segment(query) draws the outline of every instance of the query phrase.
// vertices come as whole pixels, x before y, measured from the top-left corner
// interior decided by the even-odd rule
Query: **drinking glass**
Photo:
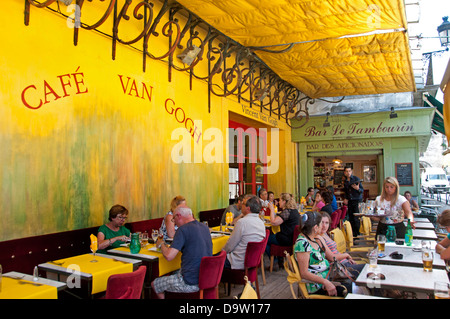
[[[142,246],[146,246],[148,243],[148,234],[146,230],[143,234],[142,232]]]
[[[385,251],[386,237],[385,235],[379,235],[377,236],[378,250],[379,252],[383,252]]]
[[[371,250],[368,254],[369,260],[369,267],[372,268],[377,268],[378,250],[378,249],[374,248],[376,249]]]
[[[152,238],[155,245],[158,238],[158,235],[159,231],[154,229],[153,231],[152,229]]]
[[[450,296],[449,292],[450,288],[450,284],[445,282],[434,282],[434,293],[435,299],[450,299]]]
[[[431,272],[432,271],[433,255],[432,251],[429,249],[422,249],[422,255],[423,267],[424,271],[429,272]]]
[[[365,212],[366,207],[366,203],[362,202],[360,203],[358,203],[358,207],[359,211],[360,214],[364,214]]]
[[[99,261],[95,259],[95,256],[97,249],[93,249],[92,245],[90,249],[92,251],[93,255],[93,260],[90,261],[93,262],[97,262]]]
[[[431,250],[431,241],[427,240],[423,240],[421,241],[422,249],[426,249]]]

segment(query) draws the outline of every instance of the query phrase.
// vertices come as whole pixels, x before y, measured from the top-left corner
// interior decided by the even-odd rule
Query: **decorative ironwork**
[[[112,38],[112,60],[116,58],[117,43],[130,46],[142,52],[143,64],[143,72],[147,70],[147,58],[168,62],[168,81],[172,81],[172,69],[189,73],[191,91],[193,87],[193,78],[206,81],[208,88],[208,112],[211,112],[211,94],[221,97],[236,96],[239,102],[245,101],[252,108],[257,108],[261,111],[265,110],[272,116],[284,121],[293,128],[298,128],[306,124],[309,118],[308,104],[313,104],[314,100],[302,94],[299,90],[280,78],[255,55],[254,51],[261,50],[270,51],[266,48],[258,47],[247,48],[239,44],[208,25],[202,20],[176,2],[167,0],[161,2],[159,12],[155,10],[156,4],[146,0],[135,1],[126,0],[120,9],[116,0],[110,0],[102,17],[93,24],[87,24],[83,21],[81,12],[85,7],[85,0],[76,0],[74,24],[74,46],[80,41],[79,28],[96,31],[101,26],[112,16],[113,21],[112,34],[105,34]],[[34,0],[25,0],[24,20],[27,27],[30,22],[30,7],[45,8],[54,11],[67,18],[71,18],[61,12],[58,1],[56,10],[53,5],[56,0],[48,0],[41,2]],[[123,24],[127,22],[132,18],[142,23],[142,31],[133,38],[125,40],[120,31]],[[184,65],[176,59],[175,50],[192,50],[197,48],[190,64]],[[156,46],[151,46],[152,40],[162,36],[167,38],[168,45],[165,52],[156,53]],[[271,51],[275,54],[285,52],[293,46],[289,46],[283,50]],[[296,119],[294,127],[291,123],[290,119]],[[143,45],[137,49],[136,45]],[[206,69],[206,74],[201,74]]]

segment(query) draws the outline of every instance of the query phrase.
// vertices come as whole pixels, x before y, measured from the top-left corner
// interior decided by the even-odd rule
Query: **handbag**
[[[258,299],[257,293],[256,292],[251,285],[251,284],[248,280],[247,276],[245,276],[244,279],[246,282],[246,283],[242,292],[239,296],[235,296],[234,299]]]
[[[327,279],[331,281],[335,281],[340,282],[349,279],[352,281],[355,281],[355,277],[353,273],[351,273],[349,269],[351,269],[354,271],[358,271],[352,268],[348,267],[347,267],[336,259],[337,258],[333,257],[333,261],[330,265],[330,269],[327,275]]]

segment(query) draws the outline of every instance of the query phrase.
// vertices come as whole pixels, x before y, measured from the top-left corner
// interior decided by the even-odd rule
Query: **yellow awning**
[[[264,47],[275,51],[287,48],[289,44],[293,44],[293,48],[284,53],[274,53],[257,50],[254,51],[270,68],[282,78],[312,98],[322,97],[416,91],[410,56],[408,39],[406,31],[407,24],[402,0],[248,0],[178,0],[181,4],[215,28],[234,40],[247,47]],[[385,33],[371,34],[376,31]]]

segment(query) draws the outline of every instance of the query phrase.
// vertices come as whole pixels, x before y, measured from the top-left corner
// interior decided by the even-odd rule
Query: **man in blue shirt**
[[[181,269],[172,275],[156,278],[152,283],[152,287],[160,299],[164,299],[164,291],[189,293],[198,291],[199,271],[201,260],[204,256],[212,256],[212,242],[210,232],[208,227],[194,218],[191,209],[187,207],[179,207],[174,210],[173,216],[174,222],[178,227],[174,237],[173,242],[170,247],[166,245],[162,239],[158,239],[156,245],[161,247],[161,251],[165,259],[172,261],[181,250],[182,255],[181,258]]]

